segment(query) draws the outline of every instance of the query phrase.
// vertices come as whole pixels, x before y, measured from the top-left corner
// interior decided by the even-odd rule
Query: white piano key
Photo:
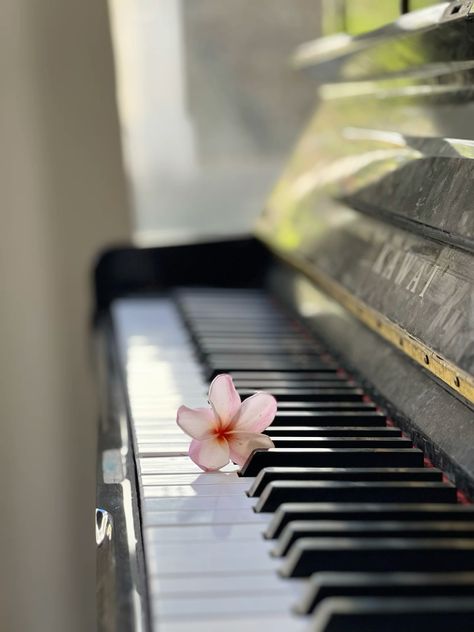
[[[148,499],[177,497],[181,498],[212,497],[224,496],[228,497],[233,496],[245,497],[245,492],[248,488],[247,484],[244,480],[240,485],[197,485],[194,487],[190,485],[172,485],[148,486],[143,488],[143,497]]]
[[[191,438],[177,425],[176,418],[176,412],[173,416],[169,416],[165,412],[162,416],[152,420],[153,419],[138,420],[134,418],[134,429],[138,432],[146,433],[150,435],[160,437],[172,435],[174,434],[181,437],[186,437]]]
[[[193,400],[186,399],[182,396],[178,396],[174,400],[153,404],[153,402],[141,401],[136,401],[131,407],[132,416],[138,420],[146,418],[151,418],[151,415],[162,415],[169,419],[176,419],[177,409],[184,404],[191,408],[205,407],[205,401],[201,398]]]
[[[176,419],[177,410],[179,406],[176,406],[171,409],[167,408],[162,410],[157,408],[150,408],[138,410],[132,410],[132,417],[139,425],[148,424],[160,423],[164,420]],[[204,407],[200,404],[195,407]],[[180,404],[184,402],[181,401]]]
[[[251,523],[247,524],[229,524],[193,525],[166,527],[149,527],[144,529],[144,536],[147,542],[157,542],[161,543],[174,542],[193,542],[218,541],[229,542],[245,540],[250,540],[259,541],[263,540],[263,534],[264,530],[263,525],[256,523]]]
[[[161,423],[163,427],[163,432],[160,432],[160,428],[155,428],[151,431],[148,427],[137,426],[135,429],[135,434],[141,438],[142,440],[150,443],[168,441],[170,442],[183,441],[191,442],[191,437],[178,429],[175,422],[164,419]]]
[[[217,576],[208,575],[178,576],[155,576],[150,579],[150,585],[152,589],[152,593],[163,597],[170,596],[185,598],[189,595],[213,595],[218,596],[222,594],[292,594],[294,604],[306,590],[307,580],[287,579],[281,578],[272,571],[262,573],[256,574],[243,573],[221,574]]]
[[[186,447],[186,453],[189,446],[192,437],[169,435],[170,436],[162,435],[157,439],[156,437],[149,437],[143,433],[138,430],[135,434],[137,439],[137,444],[145,446],[153,446],[160,445],[163,443],[171,443],[175,445],[180,445]]]
[[[142,456],[138,461],[140,471],[145,474],[190,474],[194,473],[203,475],[203,470],[191,461],[187,455],[183,456],[169,456],[165,458],[161,457],[146,457]],[[237,472],[240,467],[230,463],[219,471],[222,472]],[[250,485],[252,479],[248,479]]]
[[[167,414],[162,417],[157,418],[153,421],[137,422],[135,428],[135,433],[156,440],[173,440],[173,436],[177,439],[184,439],[191,440],[191,437],[185,433],[177,426],[175,416],[170,418]]]
[[[192,542],[172,543],[161,544],[154,542],[152,547],[148,547],[147,568],[151,575],[170,575],[236,573],[260,573],[265,571],[272,570],[276,573],[281,564],[281,560],[271,557],[269,553],[271,544],[264,541],[253,542],[251,541],[239,546],[235,543],[223,542],[207,542],[205,547],[199,546]]]
[[[176,424],[177,411],[181,403],[178,403],[171,407],[161,409],[157,407],[149,408],[143,408],[139,409],[132,407],[131,408],[132,417],[136,420],[139,425],[147,425],[156,424],[158,425],[166,422]]]
[[[241,486],[243,483],[246,491],[252,485],[248,481],[254,479],[242,478],[238,477],[236,473],[232,472],[213,472],[211,475],[201,472],[198,474],[174,474],[171,482],[168,474],[142,474],[141,478],[141,482],[143,486],[169,485],[171,483],[179,485],[191,485],[195,486],[212,485],[221,485],[224,487],[230,485],[236,485]]]
[[[208,385],[201,380],[196,378],[196,371],[194,366],[189,364],[186,370],[172,376],[168,379],[163,379],[163,368],[172,360],[170,359],[161,364],[153,363],[147,363],[145,371],[143,363],[139,365],[138,362],[128,364],[128,374],[134,377],[128,381],[127,385],[129,392],[135,396],[157,401],[167,401],[174,398],[179,394],[183,395],[190,398],[202,398],[206,401],[206,396],[208,392]],[[163,388],[163,399],[159,398],[159,393]]]
[[[171,421],[165,419],[161,421],[152,423],[135,423],[135,432],[143,439],[152,439],[157,440],[166,438],[166,440],[186,439],[186,440],[190,441],[191,437],[185,434],[177,425],[174,419]]]
[[[142,428],[137,428],[135,433],[137,438],[144,443],[150,443],[158,441],[182,442],[186,442],[189,444],[191,438],[183,433],[179,434],[175,433],[173,429],[170,428],[168,434],[166,431],[163,433],[156,433],[152,436],[145,430],[140,429]]]
[[[178,452],[184,455],[188,454],[190,439],[186,439],[170,440],[169,442],[163,441],[150,443],[150,442],[141,438],[137,433],[136,442],[138,446],[140,454],[145,454],[152,446],[153,450],[153,456],[158,455],[166,454],[169,452]]]
[[[239,523],[245,524],[250,523],[259,523],[265,528],[271,518],[272,514],[257,513],[246,509],[229,509],[189,511],[155,511],[147,509],[143,515],[143,523],[145,527],[150,526],[198,525],[201,524],[217,524],[221,525]]]
[[[233,618],[225,617],[206,617],[193,620],[192,624],[192,632],[262,632],[262,630],[268,630],[272,632],[303,632],[307,631],[309,622],[307,618],[289,614],[285,615],[277,615],[255,614],[249,616],[244,614],[244,607],[242,614]],[[161,632],[190,632],[190,624],[189,620],[174,620],[160,621],[158,618],[155,622],[156,628]]]
[[[137,410],[150,408],[157,409],[168,407],[177,410],[183,403],[189,407],[206,407],[206,398],[201,392],[197,395],[182,394],[178,392],[176,394],[161,398],[150,395],[136,394],[131,391],[131,395],[136,398],[132,406],[132,408]],[[184,396],[185,401],[182,400]]]
[[[178,443],[186,445],[189,445],[191,438],[183,433],[181,434],[172,434],[165,436],[159,434],[155,434],[155,436],[149,437],[146,433],[142,433],[138,429],[135,434],[140,443],[151,445],[159,445],[163,443]]]
[[[238,616],[244,608],[246,615],[260,613],[273,615],[279,613],[284,614],[289,612],[294,602],[293,595],[282,593],[275,595],[240,595],[220,596],[218,600],[214,596],[204,597],[172,598],[156,599],[151,605],[154,616],[161,621],[176,619],[192,619],[203,616],[223,616],[231,617]]]
[[[186,456],[188,451],[187,448],[180,445],[174,444],[168,445],[164,444],[160,447],[156,445],[153,450],[148,449],[147,447],[139,446],[138,452],[140,456],[151,456],[155,457],[170,456]]]
[[[182,512],[205,511],[218,511],[222,509],[232,510],[239,509],[244,509],[253,514],[252,508],[255,503],[255,499],[242,496],[233,497],[225,496],[213,497],[209,496],[197,497],[187,497],[181,498],[177,497],[167,498],[149,498],[145,497],[143,504],[146,511],[151,511],[155,512],[162,511],[178,511]]]

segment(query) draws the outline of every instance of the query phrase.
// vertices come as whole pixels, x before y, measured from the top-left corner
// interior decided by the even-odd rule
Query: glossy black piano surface
[[[102,533],[100,552],[100,627],[104,630],[153,630],[173,632],[246,628],[330,632],[437,630],[474,630],[474,470],[473,360],[474,356],[474,216],[472,207],[474,16],[468,3],[452,3],[413,13],[374,34],[353,39],[336,50],[323,42],[301,50],[298,58],[318,82],[317,111],[268,203],[255,238],[144,249],[126,248],[105,253],[96,269],[96,334],[104,412],[99,442],[98,495]],[[200,474],[185,462],[182,440],[155,419],[168,414],[176,397],[186,396],[186,375],[190,375],[190,399],[218,373],[230,373],[243,399],[259,389],[275,393],[280,411],[267,431],[276,447],[254,452],[239,473]]]

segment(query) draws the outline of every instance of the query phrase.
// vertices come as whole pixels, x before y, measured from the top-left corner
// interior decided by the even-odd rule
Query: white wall
[[[279,173],[314,106],[314,82],[292,68],[288,59],[299,44],[318,35],[320,28],[319,0],[135,0],[110,0],[116,55],[120,108],[124,132],[124,147],[132,186],[136,236],[144,243],[207,236],[221,236],[249,231]]]
[[[0,0],[0,489],[0,630],[7,632],[82,632],[94,629],[95,556],[93,513],[95,498],[95,426],[97,418],[89,344],[90,285],[89,272],[94,256],[104,244],[128,239],[129,230],[126,193],[121,160],[117,117],[115,108],[113,67],[105,1],[99,0]]]

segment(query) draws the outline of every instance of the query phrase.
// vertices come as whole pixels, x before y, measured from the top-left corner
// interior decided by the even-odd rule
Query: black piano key
[[[317,389],[272,389],[272,393],[279,403],[284,401],[287,402],[335,402],[339,401],[352,402],[362,401],[365,395],[362,389],[351,387],[342,387],[334,389],[325,388]],[[239,393],[242,399],[249,397],[256,393],[256,389],[240,389]]]
[[[303,389],[340,388],[353,388],[357,385],[353,382],[338,376],[338,379],[334,379],[316,380],[304,382],[295,380],[292,382],[288,380],[268,380],[266,381],[262,380],[258,381],[254,380],[233,380],[234,384],[237,389],[245,389],[257,391],[265,390],[271,392],[275,389],[287,389],[294,390]]]
[[[257,298],[252,297],[248,298],[239,296],[235,293],[229,293],[227,296],[219,287],[218,294],[214,299],[209,297],[198,302],[186,303],[179,301],[180,305],[184,311],[200,321],[205,321],[206,317],[212,318],[216,314],[220,319],[224,318],[243,319],[248,315],[252,317],[260,314],[277,317],[284,318],[288,326],[291,322],[286,314],[276,308],[274,304],[266,298],[261,297]]]
[[[239,298],[241,300],[254,300],[259,302],[268,304],[270,299],[265,291],[260,288],[228,288],[200,287],[192,286],[194,287],[177,288],[174,292],[177,300],[184,305],[188,304],[192,306],[201,304],[203,305],[207,304],[209,300],[225,298],[227,303],[227,296],[230,300]]]
[[[214,355],[222,355],[229,356],[244,349],[248,349],[247,353],[254,354],[256,347],[261,354],[274,354],[279,350],[279,355],[283,355],[288,352],[293,353],[297,352],[303,354],[309,349],[313,354],[316,353],[327,357],[329,353],[318,344],[309,342],[303,339],[294,338],[293,340],[285,340],[281,335],[274,338],[269,336],[265,338],[263,333],[258,333],[252,338],[245,334],[238,334],[231,337],[227,334],[225,341],[226,342],[200,335],[195,332],[193,336],[198,347],[207,354]],[[265,376],[265,380],[270,379]]]
[[[440,596],[474,596],[474,573],[420,573],[416,572],[408,573],[364,573],[323,572],[313,574],[310,578],[305,592],[300,601],[293,607],[296,613],[305,615],[313,613],[316,607],[325,599],[335,597],[410,597],[414,598]]]
[[[450,629],[456,632],[472,632],[474,628],[474,600],[464,597],[430,597],[413,599],[405,598],[331,598],[324,601],[317,610],[307,632],[445,632]]]
[[[248,305],[243,309],[236,310],[235,307],[226,306],[226,308],[214,307],[209,303],[207,310],[203,309],[187,309],[187,316],[192,320],[192,324],[197,327],[201,326],[205,327],[209,324],[215,324],[228,323],[233,324],[237,327],[242,324],[278,323],[284,325],[288,330],[289,324],[288,319],[275,310],[271,310],[262,306],[252,306]]]
[[[322,361],[320,350],[308,348],[303,351],[302,348],[295,347],[291,348],[280,346],[274,346],[272,350],[260,347],[258,345],[252,346],[246,346],[242,345],[228,348],[215,348],[198,343],[200,354],[206,359],[213,356],[217,353],[228,354],[233,356],[238,360],[244,357],[248,359],[258,360],[263,357],[266,359],[271,360],[273,356],[280,356],[285,353],[291,361],[292,357],[301,356],[304,352],[304,357],[318,362]]]
[[[357,412],[376,411],[376,406],[373,402],[367,401],[325,401],[315,402],[309,401],[305,402],[297,401],[281,401],[277,404],[281,413],[300,412],[342,412],[346,411]]]
[[[273,438],[289,436],[296,437],[371,437],[392,438],[401,437],[402,433],[399,428],[386,426],[382,427],[362,426],[341,426],[337,427],[331,426],[296,426],[275,426],[271,425],[263,432]]]
[[[273,334],[273,336],[284,335],[288,332],[288,326],[284,323],[249,322],[247,323],[242,322],[237,326],[225,321],[210,323],[212,322],[203,323],[198,325],[193,321],[191,328],[196,336],[204,335],[202,336],[218,333],[223,336],[227,337],[231,337],[237,333],[257,336],[261,333]]]
[[[384,437],[324,437],[284,436],[286,437],[275,436],[273,440],[276,448],[319,448],[384,448],[407,449],[411,448],[413,444],[409,439],[401,437],[386,438]]]
[[[366,503],[362,504],[350,503],[285,503],[276,511],[264,534],[267,539],[277,538],[290,521],[314,521],[318,520],[341,521],[358,521],[362,520],[391,521],[407,520],[412,521],[474,521],[474,505],[468,504],[400,504]]]
[[[229,327],[230,331],[253,330],[263,329],[268,332],[272,327],[281,329],[285,333],[292,330],[290,323],[284,316],[275,312],[271,313],[267,311],[247,308],[244,310],[240,309],[238,315],[227,315],[223,313],[212,315],[212,307],[209,306],[209,310],[207,314],[203,312],[202,316],[194,315],[188,312],[187,316],[190,321],[194,329],[208,331],[212,334],[220,331],[221,326],[223,328]],[[264,325],[268,325],[267,329]]]
[[[272,298],[265,293],[262,289],[220,288],[197,288],[183,290],[185,291],[184,299],[181,290],[178,294],[178,300],[182,306],[192,310],[203,310],[204,313],[215,310],[225,310],[235,314],[235,308],[243,306],[247,309],[255,309],[277,311]]]
[[[295,502],[301,502],[366,503],[370,502],[379,503],[455,503],[457,499],[456,494],[456,489],[453,485],[441,482],[402,482],[398,481],[382,482],[322,481],[290,481],[274,481],[268,484],[262,493],[255,507],[255,512],[274,512],[282,503]]]
[[[200,340],[198,341],[200,352],[206,355],[212,355],[217,353],[232,354],[270,355],[293,354],[302,354],[314,356],[321,355],[321,349],[315,345],[307,344],[296,344],[270,343],[266,344],[258,343],[251,343],[243,340],[238,342],[221,344],[209,343],[204,343]]]
[[[195,287],[177,288],[174,293],[180,303],[184,305],[188,304],[192,306],[201,304],[206,306],[209,301],[218,299],[222,302],[225,297],[225,302],[239,299],[239,301],[251,300],[259,303],[270,304],[274,305],[266,292],[260,288],[221,288],[194,286]]]
[[[238,327],[231,336],[218,333],[203,334],[194,328],[192,323],[190,328],[193,328],[200,343],[207,346],[215,346],[216,348],[237,346],[240,343],[248,346],[253,345],[271,349],[275,346],[282,345],[296,346],[301,347],[303,354],[306,347],[319,349],[323,351],[324,349],[316,340],[294,333],[288,332],[275,334],[260,332],[255,333],[247,332],[239,332]]]
[[[386,427],[387,415],[372,409],[368,408],[365,410],[341,410],[297,411],[290,411],[278,410],[272,423],[272,429],[276,426],[286,426],[293,424],[298,426],[305,425],[330,426],[334,427],[343,426],[357,426]]]
[[[328,371],[308,372],[304,372],[300,373],[291,371],[254,371],[250,370],[246,371],[232,371],[232,376],[234,380],[251,380],[258,384],[262,381],[273,380],[298,381],[313,381],[341,379],[347,379],[339,373],[339,369],[336,367],[326,370]]]
[[[209,344],[203,344],[199,338],[197,343],[201,352],[207,355],[213,355],[217,354],[224,355],[232,355],[235,353],[247,353],[251,355],[257,354],[264,355],[268,354],[273,355],[296,354],[294,353],[305,354],[309,350],[311,356],[319,355],[327,358],[327,353],[323,352],[319,347],[307,347],[305,343],[297,344],[287,345],[279,344],[272,344],[272,350],[269,345],[244,343],[246,342],[236,339],[235,343],[226,347],[216,346]],[[304,382],[298,380],[294,380],[297,384],[300,383],[302,388],[309,387],[308,381]],[[250,382],[248,387],[253,388],[255,381],[245,377],[245,382]],[[279,380],[282,384],[282,389],[292,382],[288,380]],[[268,384],[268,377],[263,381]],[[318,382],[326,380],[317,380]]]
[[[423,453],[415,448],[400,449],[342,448],[289,448],[285,449],[277,448],[272,448],[268,450],[255,450],[250,456],[239,472],[241,476],[255,476],[265,467],[293,467],[298,466],[307,467],[421,467],[423,463]]]
[[[232,375],[233,369],[257,368],[270,370],[284,364],[289,368],[296,372],[300,372],[306,370],[313,372],[319,370],[326,372],[329,366],[323,362],[318,360],[312,363],[302,360],[296,361],[291,361],[287,359],[283,362],[278,360],[273,360],[269,358],[256,357],[253,360],[243,356],[241,359],[235,358],[233,360],[225,359],[215,359],[208,356],[204,364],[208,370],[207,376],[212,379],[219,374],[225,373]]]
[[[244,318],[249,313],[259,313],[283,316],[282,311],[277,310],[272,300],[261,292],[252,295],[234,288],[227,290],[220,288],[214,290],[214,297],[210,291],[205,297],[192,298],[190,302],[179,302],[183,307],[189,311],[195,314],[202,312],[204,316],[208,316],[212,317],[214,313],[219,313],[219,317],[227,312],[231,318]]]
[[[278,311],[262,305],[252,305],[248,303],[244,305],[235,306],[231,305],[226,305],[224,309],[217,306],[208,305],[206,310],[195,311],[191,316],[193,324],[197,326],[205,326],[209,323],[231,323],[236,325],[243,324],[277,323],[284,325],[287,330],[292,326],[287,317]]]
[[[193,313],[187,309],[185,317],[189,322],[193,329],[209,332],[209,336],[219,335],[220,327],[225,328],[227,325],[231,330],[236,332],[262,328],[263,325],[268,324],[269,328],[277,326],[283,330],[283,334],[287,335],[294,332],[301,334],[301,331],[293,327],[291,323],[282,315],[275,312],[271,313],[267,310],[257,309],[246,307],[239,309],[233,308],[234,314],[220,310],[214,310],[210,305],[207,314],[203,311]]]
[[[312,359],[316,356],[320,356],[329,357],[328,352],[319,345],[303,339],[296,339],[284,341],[283,337],[279,334],[272,337],[268,336],[265,338],[261,332],[256,332],[254,336],[244,335],[222,334],[226,336],[226,342],[220,342],[201,335],[195,331],[193,336],[199,348],[209,356],[218,356],[233,357],[237,355],[247,354],[251,359],[255,355],[257,350],[262,357],[271,359],[276,355],[282,357],[288,355],[293,355],[298,354],[304,357],[306,354]],[[254,337],[255,342],[251,341]]]
[[[316,538],[329,537],[341,537],[370,538],[377,537],[390,538],[394,537],[409,538],[424,538],[428,539],[449,537],[465,539],[474,538],[474,523],[464,522],[432,522],[394,521],[343,521],[339,522],[323,521],[291,521],[285,528],[279,536],[276,546],[272,551],[272,555],[280,557],[285,555],[296,540],[306,537]]]
[[[179,304],[188,309],[193,310],[198,310],[202,309],[205,313],[216,309],[233,310],[235,314],[235,307],[245,306],[248,309],[254,307],[260,309],[270,309],[275,312],[275,306],[272,299],[262,289],[248,288],[203,288],[187,288],[183,290],[179,289],[176,293]]]
[[[325,361],[302,356],[291,356],[291,358],[285,355],[281,356],[277,355],[269,357],[259,357],[240,355],[215,354],[207,356],[206,363],[209,366],[213,376],[220,373],[231,373],[235,370],[282,370],[299,372],[306,371],[311,372],[326,371],[330,368],[338,368],[335,364],[329,361]]]
[[[290,322],[282,313],[264,304],[256,304],[253,302],[246,302],[244,310],[242,302],[232,306],[230,301],[226,304],[217,302],[213,305],[211,301],[205,306],[200,307],[194,306],[187,309],[187,313],[192,319],[193,324],[200,325],[205,325],[210,322],[211,323],[229,322],[237,324],[250,322],[251,323],[263,321],[283,323],[288,327]],[[237,305],[241,309],[236,309]]]
[[[422,571],[426,572],[439,571],[474,571],[474,541],[454,538],[439,539],[381,538],[366,539],[358,538],[303,538],[296,541],[290,549],[279,572],[282,577],[307,577],[317,571],[356,571],[365,570],[369,572],[400,571]]]
[[[279,335],[275,336],[270,334],[262,333],[254,335],[236,332],[231,338],[219,334],[199,335],[199,341],[203,344],[210,344],[215,343],[220,345],[225,343],[236,345],[241,342],[245,343],[260,344],[260,343],[269,345],[273,343],[288,344],[296,343],[301,344],[305,343],[323,349],[319,342],[304,335],[290,332],[283,335]]]
[[[362,481],[423,481],[442,482],[442,472],[436,468],[318,468],[288,467],[269,467],[260,471],[248,491],[248,496],[255,497],[260,495],[268,483],[278,480],[339,480]]]

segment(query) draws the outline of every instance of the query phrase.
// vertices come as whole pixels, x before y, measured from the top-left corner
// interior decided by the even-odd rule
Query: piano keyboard
[[[113,317],[126,386],[140,489],[142,524],[152,628],[161,632],[258,630],[330,632],[444,630],[448,624],[458,631],[474,629],[474,505],[459,502],[455,487],[435,468],[425,465],[424,455],[386,417],[321,345],[258,290],[180,290],[172,297],[120,300],[114,304]],[[256,451],[240,471],[232,463],[218,473],[204,473],[186,456],[190,440],[175,423],[178,406],[205,407],[210,379],[222,372],[230,373],[243,399],[259,389],[273,393],[278,401],[278,414],[267,431],[276,448]]]

